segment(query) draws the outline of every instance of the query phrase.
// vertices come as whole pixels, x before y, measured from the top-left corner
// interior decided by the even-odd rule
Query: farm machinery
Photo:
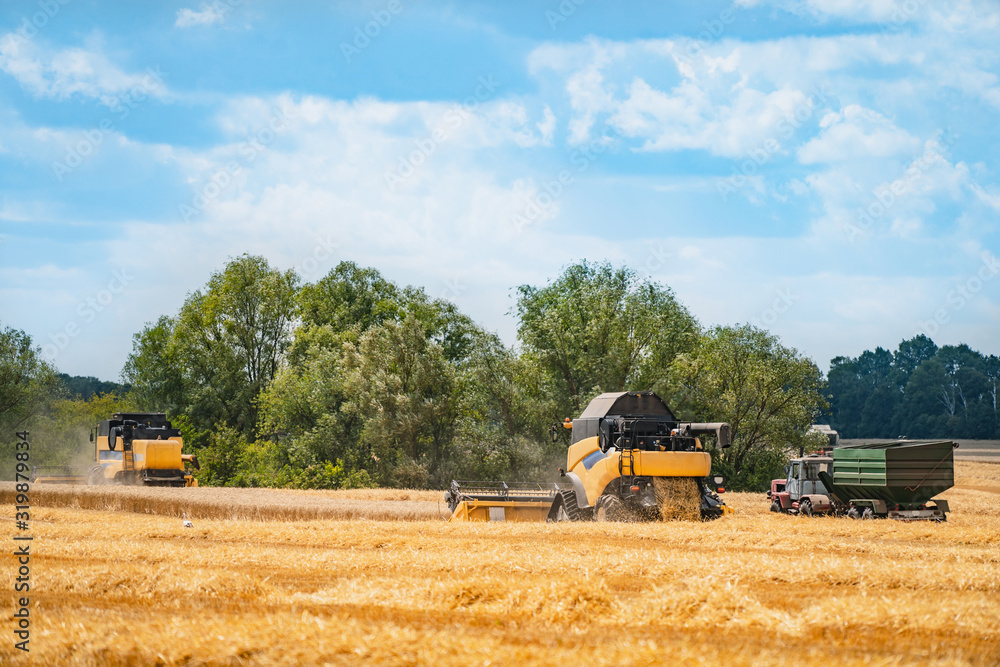
[[[187,465],[199,469],[197,456],[182,453],[183,442],[179,429],[173,428],[164,413],[115,413],[110,419],[102,421],[90,431],[90,441],[94,443],[94,465],[84,471],[65,466],[34,467],[34,482],[39,483],[100,485],[111,484],[184,487],[197,485],[197,481],[187,469]]]
[[[786,469],[786,479],[773,480],[768,495],[771,511],[810,516],[814,514],[833,514],[865,519],[886,518],[908,521],[926,520],[946,521],[949,508],[947,500],[932,498],[954,486],[954,450],[958,445],[950,441],[920,442],[899,441],[894,443],[862,445],[838,448],[791,460]]]
[[[445,497],[454,520],[487,521],[646,521],[675,518],[710,519],[731,512],[717,494],[723,492],[721,476],[708,480],[712,459],[703,447],[699,435],[715,434],[722,449],[730,445],[730,429],[727,423],[691,423],[678,420],[664,401],[652,392],[603,393],[591,401],[579,418],[561,424],[572,431],[565,469],[560,469],[560,481],[551,484],[453,481]]]

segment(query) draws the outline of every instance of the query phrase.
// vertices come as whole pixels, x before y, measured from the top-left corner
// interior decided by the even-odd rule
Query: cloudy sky
[[[63,372],[117,379],[135,332],[162,314],[171,314],[229,258],[248,251],[315,281],[344,258],[375,267],[397,283],[421,285],[431,296],[447,298],[513,344],[512,286],[542,284],[580,258],[624,264],[670,286],[704,325],[751,322],[770,329],[827,370],[830,360],[926,332],[940,344],[965,342],[987,353],[1000,353],[1000,133],[1000,8],[994,1],[852,0],[615,3],[586,0],[487,3],[386,0],[358,3],[222,0],[201,4],[79,0],[8,1],[0,8],[0,323],[28,331]]]

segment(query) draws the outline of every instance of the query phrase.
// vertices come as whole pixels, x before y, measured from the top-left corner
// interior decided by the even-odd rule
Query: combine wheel
[[[620,499],[612,495],[603,495],[598,500],[594,508],[594,520],[599,522],[618,521],[622,521],[625,517],[625,509]]]
[[[772,512],[781,513],[782,509],[780,503],[776,500],[771,503],[770,510]]]
[[[812,502],[807,498],[800,501],[799,507],[800,513],[808,517],[813,517],[813,511]]]
[[[560,491],[555,498],[551,509],[547,518],[547,522],[579,521],[582,517],[578,506],[575,492],[571,491]]]
[[[90,469],[87,478],[87,484],[91,486],[105,484],[105,479],[103,473],[103,469],[99,466],[95,466]]]

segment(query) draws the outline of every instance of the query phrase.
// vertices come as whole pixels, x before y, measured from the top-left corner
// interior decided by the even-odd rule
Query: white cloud
[[[162,96],[166,91],[159,69],[150,68],[141,73],[126,73],[109,60],[97,47],[83,48],[47,49],[33,40],[28,40],[12,32],[0,36],[0,69],[15,78],[22,87],[38,97],[65,99],[76,95],[98,100],[109,106],[115,106],[122,95],[139,92],[146,96]]]
[[[737,89],[728,98],[728,104],[687,79],[669,93],[655,90],[641,79],[636,79],[629,88],[629,93],[609,122],[630,137],[646,137],[640,151],[657,151],[687,149],[702,149],[716,155],[742,157],[765,141],[778,138],[783,120],[794,119],[796,109],[804,106],[812,114],[810,100],[801,91],[784,89],[766,93],[748,88]]]
[[[541,135],[541,140],[544,145],[551,145],[556,125],[556,118],[549,105],[546,103],[543,113],[543,120],[535,124]]]
[[[207,26],[224,20],[226,11],[220,6],[221,2],[214,5],[202,5],[201,12],[188,8],[178,10],[175,26],[182,28],[197,26]]]
[[[798,150],[797,157],[802,164],[841,162],[846,160],[861,161],[874,157],[881,158],[915,153],[920,147],[919,140],[877,112],[857,105],[849,105],[839,114],[825,116],[820,123],[824,126],[819,135],[808,142]]]
[[[142,237],[162,249],[172,274],[164,277],[162,289],[193,288],[203,279],[203,267],[219,267],[232,252],[234,238],[249,252],[262,253],[285,266],[302,264],[317,245],[316,238],[334,237],[340,252],[312,281],[330,269],[338,258],[349,258],[381,267],[395,266],[393,277],[433,286],[460,271],[470,291],[455,298],[461,306],[484,315],[483,290],[505,304],[505,290],[518,281],[498,282],[497,274],[513,276],[537,266],[568,261],[573,251],[553,257],[550,243],[536,241],[559,210],[559,200],[548,206],[522,229],[514,222],[537,197],[543,186],[530,177],[504,181],[498,174],[513,150],[542,141],[544,135],[520,104],[505,100],[482,104],[465,118],[449,114],[456,105],[423,102],[401,103],[362,99],[347,103],[312,96],[296,100],[286,96],[232,100],[220,113],[217,122],[233,140],[206,150],[176,149],[167,157],[186,177],[193,194],[176,203],[198,209],[187,224],[130,224],[127,240],[115,244],[110,256],[132,263],[128,247]],[[394,190],[388,188],[384,176],[443,127],[449,131]],[[195,203],[194,192],[207,193],[206,185],[232,161],[241,167],[226,185],[212,193],[203,209]],[[251,153],[246,138],[260,137],[277,116],[283,117],[282,127]],[[489,155],[487,162],[476,159],[478,154]],[[447,118],[463,120],[455,126]]]

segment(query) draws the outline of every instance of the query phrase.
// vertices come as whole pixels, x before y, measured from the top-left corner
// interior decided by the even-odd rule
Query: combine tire
[[[105,484],[105,480],[103,473],[103,469],[99,466],[95,466],[89,470],[87,478],[87,485],[93,486]]]
[[[807,498],[801,501],[799,507],[800,513],[808,517],[813,517],[813,509],[811,501]]]
[[[599,522],[618,521],[623,521],[626,517],[626,510],[620,499],[612,495],[602,495],[598,500],[594,508],[594,520]]]
[[[582,519],[581,511],[578,505],[575,491],[560,491],[555,498],[551,509],[547,518],[548,522],[578,521]]]

